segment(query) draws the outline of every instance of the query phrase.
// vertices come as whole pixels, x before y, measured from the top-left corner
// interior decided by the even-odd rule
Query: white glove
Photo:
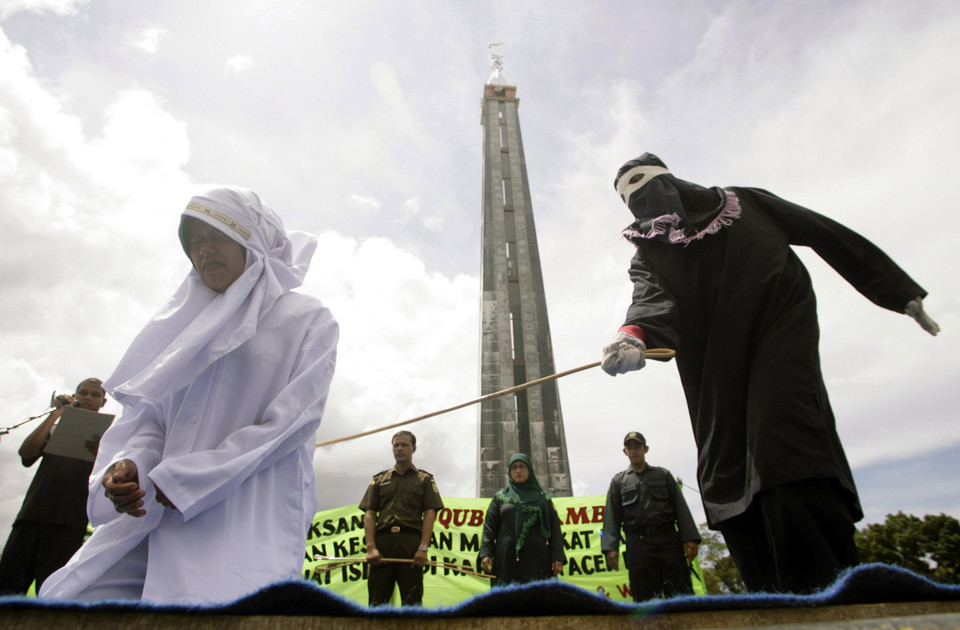
[[[635,336],[625,332],[618,332],[613,341],[602,349],[603,355],[601,367],[605,372],[612,376],[643,368],[645,364],[645,353],[646,347],[643,341]]]
[[[904,312],[914,318],[923,329],[931,335],[936,336],[940,329],[937,323],[933,320],[923,311],[922,298],[918,297],[908,302],[905,307]]]

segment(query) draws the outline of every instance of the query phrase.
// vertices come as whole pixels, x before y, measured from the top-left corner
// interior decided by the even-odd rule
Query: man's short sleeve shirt
[[[418,530],[422,528],[423,513],[431,509],[438,511],[443,508],[442,500],[433,476],[428,472],[411,467],[402,475],[392,468],[375,475],[368,487],[359,505],[360,510],[371,510],[377,513],[376,529],[380,530],[388,527],[397,526]]]
[[[93,468],[93,462],[50,454],[43,454],[41,462],[27,492],[16,521],[68,526],[86,532],[88,522],[86,506],[88,494],[88,480]]]

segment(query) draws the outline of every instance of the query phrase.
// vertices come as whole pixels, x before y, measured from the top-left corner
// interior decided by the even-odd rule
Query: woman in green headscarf
[[[495,575],[492,586],[543,580],[561,574],[565,559],[560,522],[549,495],[543,490],[536,478],[529,457],[520,452],[509,459],[509,484],[494,495],[486,514],[478,562],[482,569]]]

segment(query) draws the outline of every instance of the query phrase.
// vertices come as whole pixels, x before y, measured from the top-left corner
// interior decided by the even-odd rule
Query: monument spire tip
[[[491,85],[509,85],[502,73],[503,67],[503,42],[490,43],[488,47],[491,52],[491,68],[494,70],[486,84]]]

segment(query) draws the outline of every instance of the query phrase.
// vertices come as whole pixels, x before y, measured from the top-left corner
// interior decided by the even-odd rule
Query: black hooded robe
[[[879,306],[901,313],[908,302],[927,293],[874,244],[837,222],[758,188],[729,188],[739,197],[742,214],[727,227],[686,245],[668,243],[659,238],[640,241],[629,272],[635,288],[624,325],[638,325],[645,331],[648,347],[673,347],[698,447],[698,479],[710,528],[745,511],[757,492],[794,481],[818,478],[836,479],[849,494],[850,511],[855,522],[863,517],[852,476],[839,439],[820,367],[818,348],[819,333],[815,296],[807,270],[789,245],[808,245],[866,297]]]

